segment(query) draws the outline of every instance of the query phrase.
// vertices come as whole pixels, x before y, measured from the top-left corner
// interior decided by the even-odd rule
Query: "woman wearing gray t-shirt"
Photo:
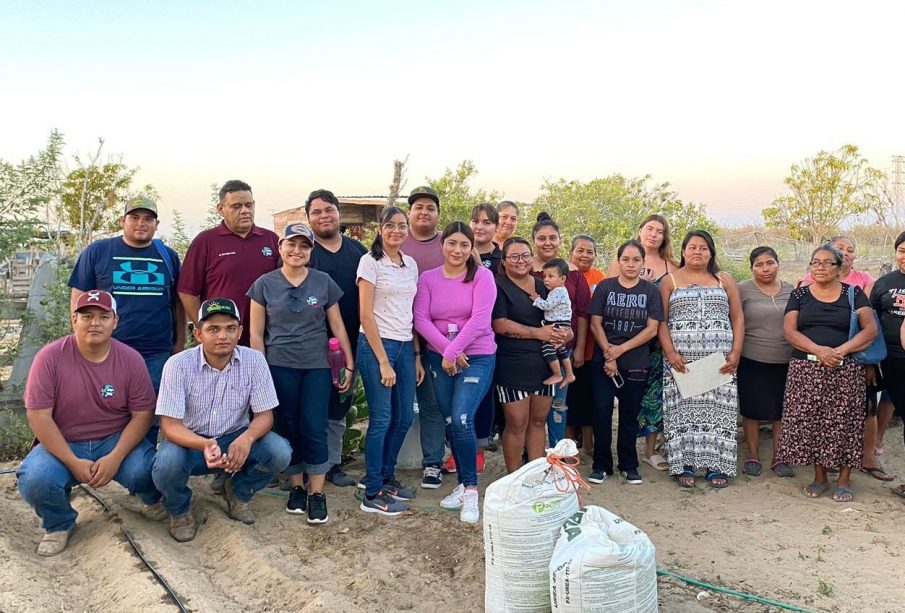
[[[749,256],[753,279],[740,283],[739,288],[745,323],[745,334],[737,377],[739,409],[742,416],[748,455],[743,471],[750,476],[760,476],[762,469],[759,453],[759,426],[761,422],[771,422],[773,434],[771,468],[779,477],[794,477],[794,472],[788,464],[776,461],[785,388],[791,349],[783,334],[783,318],[787,302],[794,287],[778,278],[779,268],[778,256],[771,247],[761,246],[754,249]]]

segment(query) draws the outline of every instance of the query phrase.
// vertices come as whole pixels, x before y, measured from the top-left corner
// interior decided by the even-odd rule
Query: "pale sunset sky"
[[[684,199],[706,203],[709,214],[727,225],[761,220],[758,211],[784,192],[782,181],[792,163],[847,143],[857,145],[874,166],[888,171],[892,155],[905,154],[902,33],[905,22],[904,2],[719,2],[715,1],[579,2],[502,1],[414,2],[65,2],[0,0],[0,110],[0,158],[14,163],[41,148],[53,127],[65,133],[68,155],[90,152],[103,136],[106,152],[140,168],[138,183],[153,183],[160,193],[164,235],[170,211],[178,208],[194,230],[205,216],[210,184],[241,177],[254,187],[260,225],[271,226],[271,213],[300,204],[311,189],[326,187],[341,195],[383,195],[391,179],[393,159],[408,156],[407,185],[409,189],[470,158],[480,171],[474,185],[503,191],[508,198],[531,201],[545,177],[585,180],[617,173],[669,181]]]

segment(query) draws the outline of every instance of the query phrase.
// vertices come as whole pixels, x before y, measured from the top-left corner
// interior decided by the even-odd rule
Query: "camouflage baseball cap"
[[[157,205],[153,200],[143,197],[139,197],[131,200],[126,204],[124,215],[139,209],[144,209],[154,214],[155,218],[158,216]]]
[[[413,204],[415,200],[424,197],[432,199],[436,203],[439,208],[440,204],[440,200],[438,192],[429,186],[420,186],[412,190],[408,198],[409,205]]]

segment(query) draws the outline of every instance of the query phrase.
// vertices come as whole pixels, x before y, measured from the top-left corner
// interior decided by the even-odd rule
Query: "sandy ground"
[[[128,528],[151,561],[193,611],[478,611],[483,609],[484,568],[481,527],[461,524],[456,513],[441,511],[436,504],[452,487],[450,476],[438,491],[419,490],[414,514],[393,519],[361,514],[350,489],[327,488],[331,521],[315,528],[284,512],[285,495],[270,491],[258,495],[252,504],[258,520],[254,526],[244,526],[226,518],[224,501],[208,491],[209,476],[192,480],[196,495],[193,510],[201,528],[194,542],[179,545],[168,536],[166,522],[152,523],[137,513],[137,501],[114,483],[99,492],[113,510],[106,514],[96,502],[76,490],[72,501],[80,514],[77,528],[64,555],[51,559],[38,558],[33,551],[42,534],[34,515],[18,496],[13,475],[2,475],[0,487],[0,611],[171,611],[176,609],[131,552],[120,532],[120,524]],[[802,468],[795,479],[780,479],[768,472],[760,478],[740,477],[723,491],[700,485],[693,491],[679,490],[668,477],[642,464],[645,485],[631,487],[614,478],[593,488],[584,503],[602,505],[646,531],[657,546],[657,566],[700,580],[819,611],[901,611],[905,605],[902,563],[905,535],[902,530],[903,502],[888,491],[889,486],[860,473],[854,477],[855,503],[836,504],[827,497],[814,501],[804,499],[799,490],[810,481],[810,471]],[[692,587],[672,579],[659,578],[660,610],[687,613],[706,611],[767,611],[768,607]],[[905,476],[902,429],[900,424],[888,432],[883,460],[891,470]],[[503,474],[501,453],[491,453],[481,482],[484,486]],[[405,470],[401,478],[414,483],[421,475]],[[360,460],[347,468],[354,474],[361,472]],[[763,439],[763,456],[769,458],[769,441]]]

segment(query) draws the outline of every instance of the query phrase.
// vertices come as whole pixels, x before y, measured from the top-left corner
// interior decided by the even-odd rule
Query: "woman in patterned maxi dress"
[[[716,262],[716,252],[712,237],[705,231],[692,231],[683,240],[680,268],[661,283],[661,295],[667,308],[667,321],[661,324],[659,336],[665,358],[663,383],[664,403],[664,431],[670,474],[676,476],[681,487],[693,487],[696,475],[703,474],[713,487],[722,489],[736,475],[737,457],[736,423],[738,410],[735,378],[719,387],[699,395],[687,398],[681,396],[672,375],[673,371],[686,372],[686,364],[718,352],[725,355],[725,363],[720,369],[721,374],[735,374],[741,351],[744,334],[744,324],[740,298],[735,282],[728,274],[720,272]]]

